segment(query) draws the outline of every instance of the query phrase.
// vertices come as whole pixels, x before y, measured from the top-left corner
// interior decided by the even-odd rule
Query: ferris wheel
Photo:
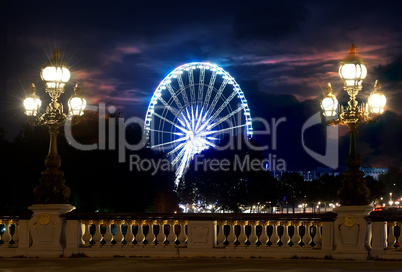
[[[156,89],[152,97],[147,110],[144,129],[148,142],[148,147],[165,153],[176,170],[176,185],[189,165],[194,156],[209,148],[214,148],[227,135],[235,135],[241,132],[251,139],[253,133],[252,120],[247,102],[243,92],[233,77],[223,69],[214,64],[203,62],[193,62],[178,67],[165,77]]]

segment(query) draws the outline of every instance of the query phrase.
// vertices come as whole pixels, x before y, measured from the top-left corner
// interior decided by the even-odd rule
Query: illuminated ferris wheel
[[[214,64],[202,62],[195,62],[182,65],[174,70],[164,78],[154,92],[147,110],[145,121],[145,130],[149,147],[155,150],[165,152],[176,170],[176,185],[189,165],[195,154],[200,153],[204,150],[215,147],[226,135],[235,135],[239,133],[245,133],[249,139],[253,135],[252,120],[247,102],[243,92],[235,80],[226,71]]]

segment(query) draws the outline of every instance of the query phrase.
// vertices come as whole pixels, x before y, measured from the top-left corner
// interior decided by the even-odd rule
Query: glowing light
[[[364,63],[361,58],[357,56],[357,51],[356,47],[352,44],[349,50],[349,55],[343,59],[339,68],[339,73],[340,77],[344,80],[345,86],[346,88],[357,87],[361,87],[363,81],[367,75],[367,69]]]
[[[327,97],[322,100],[322,104],[323,114],[328,117],[331,117],[336,115],[337,114],[338,102],[336,98],[331,97]]]
[[[385,104],[386,104],[386,97],[382,94],[374,94],[369,97],[369,101],[370,111],[377,114],[383,113]]]
[[[28,116],[35,116],[38,114],[40,106],[41,106],[41,100],[38,98],[40,97],[28,97],[24,100],[25,114]]]
[[[321,107],[323,110],[323,115],[327,117],[333,117],[337,115],[338,103],[338,101],[335,95],[332,94],[332,87],[330,83],[327,83],[326,90],[326,94],[324,98],[322,99],[321,103]]]
[[[231,76],[221,68],[214,64],[201,62],[194,62],[185,64],[177,68],[164,78],[156,89],[150,103],[146,114],[145,131],[151,148],[158,149],[165,152],[176,169],[176,185],[195,155],[211,147],[215,147],[223,134],[232,133],[235,129],[245,127],[247,135],[251,139],[253,132],[250,110],[241,88]],[[242,110],[244,114],[236,120],[234,116]]]

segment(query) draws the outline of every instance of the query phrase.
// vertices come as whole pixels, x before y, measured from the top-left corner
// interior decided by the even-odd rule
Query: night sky
[[[265,155],[273,154],[286,161],[290,170],[313,169],[318,166],[324,166],[308,156],[301,146],[301,129],[305,121],[320,110],[319,103],[327,82],[331,83],[340,102],[347,103],[347,94],[342,89],[343,83],[338,74],[339,61],[346,56],[351,43],[355,44],[368,69],[368,75],[358,96],[358,101],[365,101],[373,88],[374,80],[379,79],[387,99],[387,110],[379,122],[361,127],[358,138],[358,147],[364,164],[379,167],[402,166],[402,50],[402,27],[398,1],[249,1],[35,1],[7,4],[6,35],[4,42],[6,56],[1,66],[2,74],[6,76],[1,93],[1,111],[0,126],[8,132],[7,139],[13,140],[26,119],[23,113],[22,103],[31,82],[36,83],[39,94],[45,104],[46,94],[38,72],[56,47],[60,50],[63,58],[70,67],[72,76],[61,101],[65,102],[70,96],[76,81],[80,83],[83,93],[91,104],[105,103],[117,107],[125,118],[136,116],[143,118],[154,90],[167,74],[184,63],[196,61],[208,61],[223,67],[240,85],[249,103],[252,115],[268,119],[286,117],[286,121],[279,126],[277,150],[269,150]],[[318,152],[325,152],[324,125],[318,125],[307,134],[307,144]],[[340,165],[348,152],[348,140],[345,128],[340,128]]]

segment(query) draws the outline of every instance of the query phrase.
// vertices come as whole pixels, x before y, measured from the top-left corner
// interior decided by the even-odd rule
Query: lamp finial
[[[382,88],[381,87],[381,86],[378,79],[375,81],[374,88],[374,90],[377,91]]]
[[[332,88],[331,83],[328,82],[325,90],[326,92],[326,94],[332,94]]]
[[[356,55],[357,53],[357,49],[354,44],[351,44],[350,48],[349,49],[349,55]]]

